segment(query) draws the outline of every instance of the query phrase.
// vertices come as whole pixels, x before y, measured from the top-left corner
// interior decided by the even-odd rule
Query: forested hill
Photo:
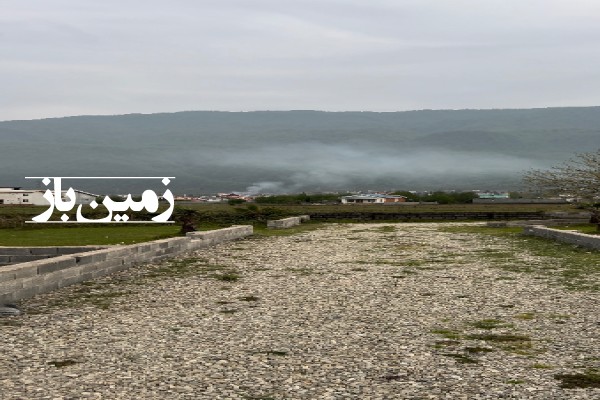
[[[546,167],[569,158],[575,153],[594,150],[600,147],[600,107],[518,110],[431,110],[389,113],[296,111],[228,112],[197,111],[144,115],[84,116],[26,121],[0,121],[0,186],[27,186],[24,176],[143,176],[154,175],[177,176],[172,188],[179,192],[204,193],[249,189],[266,192],[347,189],[433,189],[456,188],[464,189],[513,188],[520,184],[521,171],[533,167]],[[96,183],[86,189],[98,191],[126,190]]]

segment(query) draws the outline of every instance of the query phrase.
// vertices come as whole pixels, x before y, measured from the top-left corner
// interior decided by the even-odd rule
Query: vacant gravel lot
[[[78,285],[22,302],[25,316],[0,319],[0,399],[14,399],[430,399],[600,399],[600,387],[561,388],[571,382],[564,375],[583,374],[578,386],[592,385],[600,364],[598,292],[569,290],[541,271],[559,267],[554,259],[524,251],[513,239],[465,232],[446,232],[447,227],[460,224],[332,224],[293,235],[255,238],[214,247],[177,260],[143,266],[90,283]]]

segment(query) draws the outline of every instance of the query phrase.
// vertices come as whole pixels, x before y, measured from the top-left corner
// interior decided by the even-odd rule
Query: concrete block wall
[[[0,303],[14,301],[54,290],[63,287],[126,269],[138,264],[172,257],[219,243],[249,236],[253,233],[253,226],[235,226],[228,228],[205,232],[195,232],[185,237],[172,238],[130,245],[118,246],[71,254],[61,255],[55,257],[0,267]]]
[[[561,211],[557,211],[553,212],[546,212],[545,215],[552,218],[569,219],[581,219],[585,220],[585,219],[589,220],[591,216],[591,213],[589,212],[584,211],[576,213],[572,213]]]
[[[521,219],[532,220],[544,218],[543,212],[454,212],[450,213],[440,212],[381,212],[351,211],[334,213],[324,212],[314,212],[310,214],[311,220],[331,221],[342,220],[371,221],[375,221],[379,220],[384,221],[440,221],[449,220],[453,221],[466,220],[512,220]],[[348,210],[353,209],[353,206],[349,206]]]
[[[524,234],[551,239],[584,247],[593,249],[600,250],[600,235],[591,235],[573,231],[552,229],[544,226],[536,225],[524,227]]]
[[[0,246],[0,266],[7,265],[56,257],[62,255],[79,253],[103,248],[107,247],[91,246],[58,246],[30,247],[10,247]]]
[[[554,226],[577,225],[581,224],[585,224],[589,222],[589,216],[588,218],[572,219],[565,219],[561,218],[559,219],[537,220],[513,221],[499,221],[487,222],[486,226],[495,227],[522,227],[532,225]]]
[[[277,220],[267,220],[267,228],[274,229],[283,229],[288,228],[299,225],[303,222],[307,222],[311,219],[310,215],[298,215],[300,216],[286,218]]]
[[[208,247],[214,244],[226,241],[233,240],[244,237],[249,236],[253,234],[253,227],[250,225],[244,225],[242,226],[234,226],[227,228],[211,231],[189,232],[186,236],[192,240],[192,243],[195,249],[200,248]]]
[[[295,226],[300,225],[301,221],[301,217],[288,217],[290,218],[286,218],[277,220],[268,220],[267,223],[267,228],[274,229],[282,229],[289,228]]]

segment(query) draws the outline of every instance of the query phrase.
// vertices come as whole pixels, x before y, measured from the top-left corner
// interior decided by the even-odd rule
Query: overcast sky
[[[27,119],[76,115],[170,112],[188,110],[286,110],[293,109],[390,111],[420,109],[509,108],[600,105],[600,0],[169,0],[0,0],[0,120]]]

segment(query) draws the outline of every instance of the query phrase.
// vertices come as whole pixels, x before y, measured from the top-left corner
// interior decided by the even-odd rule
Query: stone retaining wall
[[[239,226],[234,226],[227,228],[209,231],[200,231],[187,233],[187,237],[193,240],[195,249],[200,248],[208,247],[221,242],[233,240],[244,237],[249,236],[253,234],[253,225],[241,225]]]
[[[456,220],[489,220],[540,219],[545,217],[543,212],[446,212],[417,212],[413,213],[405,212],[350,212],[328,213],[314,212],[309,215],[312,220],[329,221],[344,220],[367,221],[381,220],[396,221],[433,221]]]
[[[537,220],[511,221],[499,221],[487,222],[486,226],[495,227],[522,227],[532,225],[555,226],[576,225],[580,225],[585,224],[589,222],[589,218],[581,219],[559,219]]]
[[[302,215],[300,216],[292,217],[276,220],[267,220],[267,228],[274,229],[283,229],[288,228],[299,225],[303,222],[310,220],[310,215]]]
[[[0,266],[44,259],[70,254],[78,253],[106,248],[106,246],[83,246],[39,247],[8,247],[0,246]]]
[[[584,247],[593,249],[600,250],[600,235],[590,235],[574,231],[560,230],[548,228],[544,226],[535,225],[533,226],[528,226],[524,227],[524,234],[551,239]]]
[[[471,201],[475,204],[568,204],[568,201],[561,199],[494,199],[476,198]]]
[[[178,237],[130,245],[116,246],[97,250],[57,256],[45,259],[0,267],[0,303],[18,300],[54,290],[63,287],[129,268],[134,265],[171,257],[187,252],[207,247],[222,242],[243,238],[252,234],[253,226],[235,226],[228,228],[204,232],[193,232],[184,237]]]

